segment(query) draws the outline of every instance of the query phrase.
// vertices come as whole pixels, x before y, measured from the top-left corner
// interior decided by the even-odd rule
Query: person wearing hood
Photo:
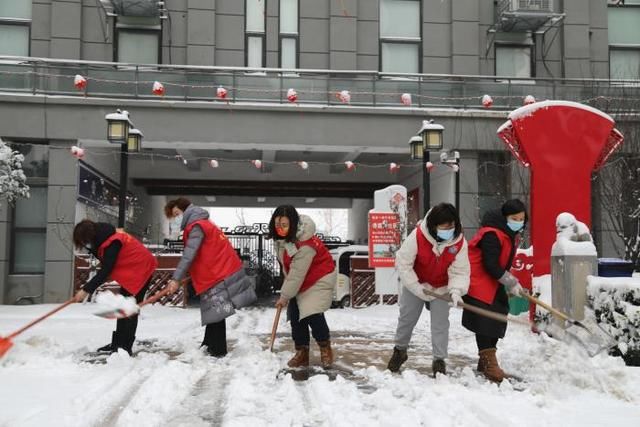
[[[428,296],[422,291],[425,289],[441,295],[449,295],[454,306],[460,303],[469,286],[470,270],[466,241],[462,233],[462,227],[456,207],[448,203],[440,203],[432,208],[421,222],[405,240],[396,254],[396,267],[399,273],[402,286],[399,299],[399,314],[393,354],[386,368],[395,373],[408,358],[407,353],[413,330],[417,323],[425,306],[430,312],[430,320],[432,347],[432,369],[434,377],[439,373],[446,374],[446,359],[448,355],[449,317],[449,302]]]
[[[81,302],[109,278],[116,281],[121,287],[121,295],[126,296],[134,296],[138,304],[142,301],[157,265],[157,261],[153,255],[142,243],[132,236],[122,231],[118,231],[109,223],[94,222],[85,218],[74,227],[73,240],[76,249],[86,249],[92,254],[97,257],[101,264],[101,268],[74,296],[75,302]],[[116,329],[112,334],[112,341],[96,351],[110,353],[117,352],[120,347],[131,355],[138,322],[138,314],[125,318],[117,319]]]
[[[184,249],[183,254],[168,284],[169,294],[177,291],[183,278],[189,273],[196,294],[200,296],[201,324],[206,327],[202,344],[210,355],[216,357],[224,357],[227,353],[226,326],[225,319],[235,313],[235,309],[243,308],[255,302],[257,298],[253,284],[246,275],[240,258],[223,232],[209,220],[209,213],[204,209],[194,205],[187,198],[178,198],[167,203],[164,209],[166,217],[180,223],[180,227],[183,232]]]
[[[320,348],[321,364],[325,369],[332,365],[334,357],[330,341],[330,332],[324,314],[331,306],[336,278],[335,264],[327,248],[315,234],[316,226],[312,219],[305,215],[299,215],[295,208],[289,205],[283,205],[276,208],[269,222],[269,238],[274,238],[278,259],[283,267],[284,279],[279,298],[276,303],[277,308],[287,307],[287,316],[291,326],[296,353],[288,362],[288,366],[293,368],[309,366],[310,327],[313,336]]]
[[[488,310],[506,315],[509,311],[508,295],[521,296],[526,292],[520,284],[517,278],[509,272],[519,243],[520,236],[527,221],[526,206],[518,199],[513,199],[504,203],[500,209],[487,212],[481,222],[481,226],[469,244],[469,257],[471,265],[471,281],[468,293],[463,299],[465,303]],[[500,368],[496,355],[497,343],[506,333],[507,323],[485,317],[465,309],[462,318],[462,325],[475,334],[479,355],[477,370],[491,381],[500,383],[508,375]]]

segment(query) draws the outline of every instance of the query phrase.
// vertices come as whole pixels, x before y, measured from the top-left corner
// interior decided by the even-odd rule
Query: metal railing
[[[432,74],[396,74],[366,71],[260,69],[240,67],[149,65],[0,56],[0,92],[122,99],[162,99],[167,101],[238,103],[288,103],[287,90],[294,87],[298,95],[296,104],[339,105],[344,104],[338,95],[341,90],[350,90],[351,106],[411,108],[401,102],[401,94],[411,94],[411,107],[446,108],[482,108],[481,100],[485,93],[493,98],[493,109],[510,110],[522,105],[524,97],[532,94],[537,100],[558,99],[580,102],[600,107],[598,103],[616,101],[616,111],[637,110],[640,96],[640,80],[517,78],[512,77]],[[155,81],[161,82],[166,89],[162,98],[151,92]],[[82,75],[88,82],[80,91],[73,85],[76,74]],[[224,100],[216,97],[216,89],[221,86],[228,90]]]

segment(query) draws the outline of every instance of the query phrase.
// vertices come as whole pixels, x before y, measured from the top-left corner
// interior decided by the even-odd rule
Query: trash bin
[[[634,271],[634,266],[633,262],[621,259],[615,258],[598,258],[598,276],[603,277],[631,277]]]
[[[584,319],[584,309],[586,302],[586,290],[587,276],[596,274],[597,269],[597,257],[588,255],[561,255],[551,257],[552,295],[552,306],[578,320]]]

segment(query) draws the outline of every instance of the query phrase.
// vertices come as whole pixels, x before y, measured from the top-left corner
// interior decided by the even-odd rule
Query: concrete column
[[[77,193],[78,167],[76,159],[70,155],[68,148],[78,142],[75,141],[50,141],[49,164],[55,166],[49,168],[49,182],[47,198],[47,228],[43,303],[56,303],[65,301],[71,296],[73,283],[73,250],[72,233],[75,222]]]
[[[358,4],[357,0],[342,0],[344,1],[330,3],[330,41],[329,45],[330,53],[330,68],[336,70],[355,70],[357,66],[357,12]]]
[[[164,215],[164,207],[167,201],[167,196],[150,196],[151,202],[148,206],[148,209],[151,209],[151,232],[149,236],[151,243],[159,244],[163,242],[163,240],[169,236],[169,222]]]
[[[373,199],[353,199],[351,208],[348,215],[348,239],[353,241],[357,244],[363,244],[367,242],[368,236],[368,213],[370,209],[373,209]]]
[[[9,221],[9,206],[5,199],[0,202],[0,304],[9,303],[5,299],[6,285],[8,276],[9,268],[10,235],[11,228],[11,224]]]
[[[82,0],[71,0],[59,1],[53,0],[51,7],[51,46],[50,50],[52,58],[75,59],[81,59]]]
[[[452,21],[451,30],[452,52],[452,74],[479,74],[479,45],[478,41],[479,33],[479,0],[461,0],[452,3]]]
[[[199,0],[188,0],[187,7],[187,63],[191,65],[214,65],[215,51],[215,24],[216,18],[215,5],[215,1]]]

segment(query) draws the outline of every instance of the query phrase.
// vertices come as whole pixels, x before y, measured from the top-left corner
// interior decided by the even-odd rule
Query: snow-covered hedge
[[[612,355],[621,356],[627,365],[640,366],[640,277],[618,277],[612,278],[588,276],[587,295],[588,302],[594,311],[598,323],[617,340],[618,345],[610,350]]]
[[[22,169],[22,165],[24,161],[24,156],[18,152],[13,150],[0,139],[0,200],[5,199],[10,203],[14,202],[17,197],[29,197],[29,187],[26,183],[27,179]]]

